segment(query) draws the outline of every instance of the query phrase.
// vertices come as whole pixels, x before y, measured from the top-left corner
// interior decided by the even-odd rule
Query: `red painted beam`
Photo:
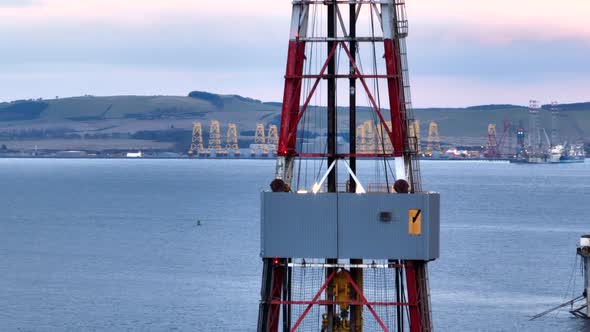
[[[310,305],[308,304],[317,305],[360,305],[383,306],[409,306],[417,304],[413,304],[406,302],[375,302],[353,301],[335,301],[321,300],[315,301],[307,300],[309,301],[302,300],[296,301],[298,300],[290,301],[277,301],[279,300],[270,302],[273,304],[278,304],[301,305]]]
[[[276,299],[281,299],[282,290],[283,286],[285,271],[285,267],[281,266],[273,266],[273,270],[271,294],[271,303],[269,316],[268,331],[271,332],[277,332],[279,323],[280,311],[280,304],[274,303]]]
[[[397,81],[395,78],[397,71],[393,74],[381,75],[366,75],[362,74],[345,43],[335,43],[318,75],[306,75],[315,77],[316,79],[300,111],[299,108],[299,99],[301,95],[302,74],[305,48],[303,42],[291,41],[289,45],[289,51],[283,103],[281,121],[281,130],[279,138],[278,156],[296,155],[296,140],[298,124],[306,111],[320,81],[325,76],[324,74],[328,64],[335,55],[337,47],[340,46],[348,56],[355,71],[354,76],[360,80],[375,111],[380,120],[382,125],[394,148],[394,156],[401,156],[403,153],[403,136],[401,120],[397,122],[398,127],[394,126],[390,129],[385,120],[366,82],[365,77],[369,78],[378,76],[387,77],[389,81]],[[396,147],[395,143],[396,138],[401,143],[401,147]],[[375,154],[375,156],[384,156],[384,154]],[[401,114],[398,108],[396,114]],[[392,116],[392,124],[395,123]],[[397,96],[398,100],[401,96]],[[302,46],[301,50],[298,49]]]
[[[400,83],[401,77],[399,70],[397,49],[392,39],[386,39],[384,42],[385,60],[386,66],[388,88],[392,129],[393,134],[392,139],[392,143],[394,150],[394,154],[397,158],[403,156],[404,147],[404,143],[406,135],[403,124],[402,103],[403,104],[401,87],[404,85]]]
[[[317,78],[326,79],[332,77],[346,79],[355,78],[376,79],[374,78],[382,79],[389,78],[393,78],[393,77],[386,75],[369,75],[365,74],[359,75],[355,74],[351,75],[347,74],[345,75],[341,74],[337,75],[330,75],[324,74],[326,75],[312,74],[305,74],[307,75],[295,76],[290,76],[285,78],[289,78],[294,79],[299,78],[306,79]]]
[[[329,276],[324,283],[320,288],[312,300],[312,302],[316,302],[323,292],[328,286],[330,282],[334,277],[337,271],[333,271]],[[311,309],[313,305],[311,302],[306,308],[291,329],[291,332],[295,332],[307,314]]]
[[[421,324],[421,318],[418,304],[418,282],[417,278],[414,264],[410,261],[405,261],[406,282],[407,288],[408,298],[408,302],[416,304],[409,307],[410,322],[410,332],[421,332],[422,329]]]
[[[298,124],[306,111],[316,90],[321,78],[317,78],[306,99],[301,109],[297,115],[292,119],[290,119],[291,125],[289,131],[286,135],[286,139],[288,143],[287,149],[292,148],[292,154],[296,153],[295,152],[296,139]],[[332,58],[335,54],[337,46],[335,43],[327,58],[320,72],[319,76],[322,76],[326,70]]]
[[[368,302],[362,291],[354,281],[346,270],[343,270],[346,277],[355,291],[357,295],[361,298],[361,300],[371,313],[384,332],[388,332],[389,330],[388,329],[378,315],[371,305]]]
[[[286,70],[282,109],[280,131],[277,155],[284,156],[295,153],[295,140],[288,140],[288,133],[291,132],[293,126],[297,127],[295,120],[299,112],[299,102],[301,95],[301,77],[303,73],[305,54],[305,42],[297,40],[291,40],[289,43],[287,65]]]
[[[358,153],[354,154],[346,153],[336,153],[338,154],[334,154],[334,157],[339,159],[351,157],[371,158],[382,157],[393,157],[394,155],[395,154],[387,153]],[[329,154],[325,153],[297,153],[297,156],[301,157],[314,158],[320,158],[329,156]]]

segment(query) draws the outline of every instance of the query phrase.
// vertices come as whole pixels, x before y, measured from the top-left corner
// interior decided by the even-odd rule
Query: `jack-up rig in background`
[[[228,128],[226,142],[226,150],[228,154],[230,150],[234,152],[234,156],[238,157],[240,156],[240,152],[238,144],[238,135],[237,126],[234,124],[228,124]]]
[[[202,126],[200,122],[194,122],[192,132],[192,137],[190,149],[189,148],[188,154],[189,156],[193,156],[197,155],[200,156],[204,156],[206,153],[204,147],[203,141]]]
[[[425,157],[438,157],[441,153],[441,148],[438,124],[432,120],[429,125],[429,128],[427,142],[427,147],[425,153]]]
[[[504,158],[511,153],[511,151],[507,152],[504,151],[504,147],[507,146],[509,151],[510,149],[511,143],[510,139],[511,135],[512,125],[509,120],[505,120],[504,122],[502,135],[498,141],[497,137],[497,133],[496,124],[490,123],[488,126],[488,140],[484,154],[485,157],[489,159],[497,159]]]
[[[189,157],[232,157],[237,158],[241,156],[238,142],[239,134],[236,124],[230,122],[227,126],[227,133],[224,137],[222,134],[220,122],[216,120],[211,120],[209,128],[209,139],[207,149],[205,146],[203,135],[203,130],[201,122],[194,122],[192,132],[192,136],[190,148],[188,152]],[[254,144],[250,144],[250,157],[276,157],[277,153],[278,139],[278,127],[275,125],[269,125],[267,134],[265,128],[264,124],[257,124],[254,140]]]
[[[254,139],[254,144],[250,144],[250,157],[267,157],[271,156],[274,157],[277,155],[278,137],[278,127],[275,125],[269,125],[267,135],[265,135],[265,128],[264,124],[259,123],[256,127]]]
[[[273,192],[262,192],[261,230],[262,282],[258,324],[258,331],[320,331],[324,332],[373,331],[432,331],[427,264],[439,257],[439,194],[423,192],[419,173],[417,129],[410,129],[414,120],[411,105],[405,39],[408,29],[404,0],[368,0],[326,1],[302,0],[293,2],[293,6],[275,176],[272,182]],[[371,107],[371,126],[358,127],[356,108],[360,105]],[[304,140],[309,139],[311,129],[323,145],[306,146]],[[350,145],[337,144],[342,136],[350,136]],[[347,101],[338,100],[338,91],[347,92]],[[364,129],[365,142],[359,145],[355,142]],[[373,138],[373,131],[382,136],[373,142],[365,141]],[[360,151],[364,143],[372,148]]]
[[[225,148],[222,140],[220,122],[216,120],[210,121],[208,146],[206,150],[205,147],[203,137],[203,131],[201,122],[194,122],[192,132],[191,144],[187,154],[191,157],[208,157],[212,156],[217,157],[240,157],[240,152],[238,144],[238,137],[239,135],[236,124],[230,123],[228,125],[227,134],[225,137]]]
[[[382,125],[373,126],[373,121],[369,120],[365,120],[362,124],[357,126],[356,137],[356,151],[362,153],[378,153],[383,150],[389,154],[393,154],[393,147],[390,141],[385,138],[384,126]],[[417,143],[417,154],[421,153],[420,137],[419,120],[413,120],[408,127],[410,137],[415,137]],[[385,121],[386,125],[391,129],[391,121]]]
[[[554,100],[549,107],[551,114],[551,127],[550,138],[545,128],[541,127],[540,112],[542,108],[537,100],[531,100],[529,108],[529,129],[527,133],[521,123],[517,131],[517,141],[516,154],[509,161],[513,163],[541,164],[546,163],[583,163],[585,160],[585,155],[583,143],[560,143],[559,139],[559,105]],[[528,140],[525,139],[528,134]]]

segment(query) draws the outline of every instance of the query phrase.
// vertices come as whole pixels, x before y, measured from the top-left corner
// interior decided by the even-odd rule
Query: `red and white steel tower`
[[[405,40],[408,30],[404,0],[294,0],[289,40],[275,178],[294,190],[290,193],[276,192],[262,194],[261,228],[261,250],[263,269],[258,331],[368,331],[373,329],[385,331],[432,331],[427,266],[427,262],[439,257],[439,194],[422,192],[417,154],[419,142],[410,126],[414,121],[411,105]],[[357,105],[362,102],[369,106],[374,128],[381,128],[378,151],[356,151],[357,128],[361,122],[357,116]],[[383,166],[381,192],[367,192],[357,173],[357,159],[376,159]],[[299,166],[305,158],[324,160],[325,174],[309,191],[303,188]],[[304,151],[308,131],[320,127],[317,137],[325,137],[325,148],[318,151]],[[406,195],[392,192],[395,180],[404,180],[410,185]],[[337,140],[344,131],[349,139],[348,150],[343,152]],[[345,128],[337,128],[342,123],[348,124]]]

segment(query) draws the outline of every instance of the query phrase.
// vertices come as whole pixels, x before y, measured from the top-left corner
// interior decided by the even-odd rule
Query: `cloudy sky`
[[[199,0],[0,0],[0,101],[28,98],[83,95],[160,94],[185,95],[193,89],[228,94],[238,94],[269,101],[281,101],[282,85],[291,6],[289,0],[225,0],[220,2]],[[410,22],[409,55],[414,104],[419,107],[434,106],[459,106],[494,103],[527,104],[529,99],[538,99],[545,103],[555,100],[565,102],[590,101],[590,0],[506,0],[484,1],[462,0],[406,0]]]

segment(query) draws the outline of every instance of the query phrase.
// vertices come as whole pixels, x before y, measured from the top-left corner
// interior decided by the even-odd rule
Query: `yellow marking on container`
[[[408,224],[409,226],[408,231],[409,235],[414,235],[418,236],[421,235],[422,231],[421,225],[422,223],[422,213],[421,209],[409,209],[408,216]]]

